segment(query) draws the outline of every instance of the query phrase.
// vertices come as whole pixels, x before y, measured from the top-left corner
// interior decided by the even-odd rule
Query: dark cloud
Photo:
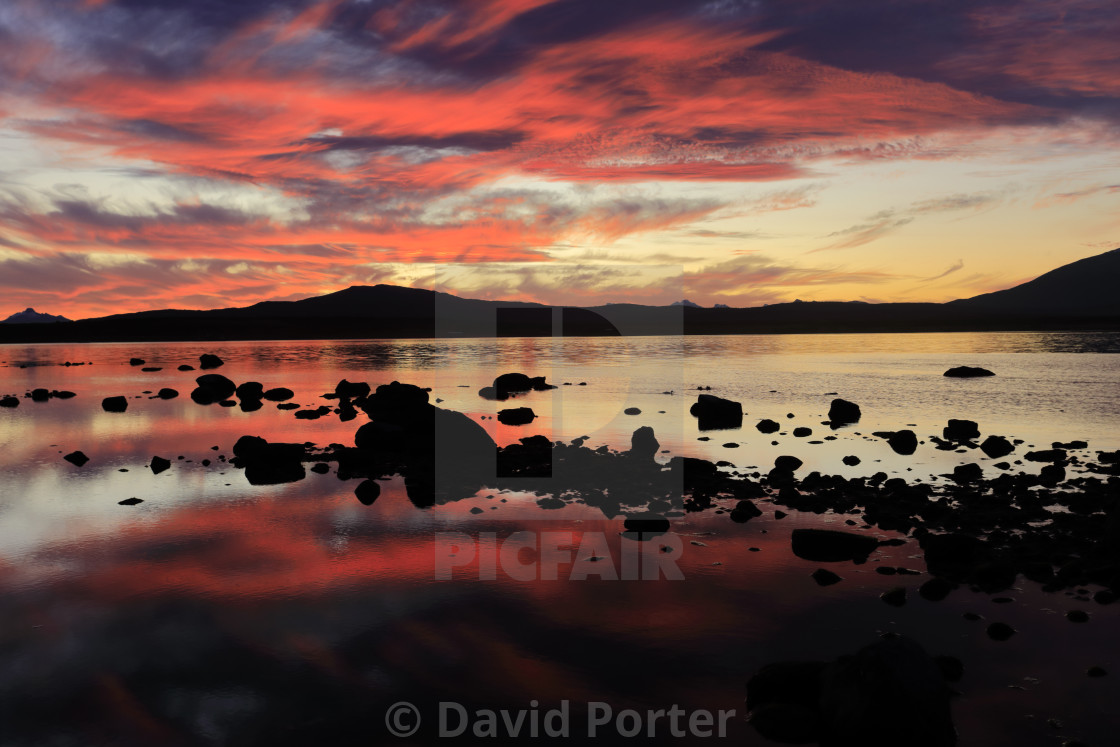
[[[303,141],[298,145],[309,145],[318,150],[334,151],[339,150],[379,150],[392,147],[411,147],[433,149],[456,148],[477,151],[492,151],[508,149],[523,141],[527,135],[523,132],[514,130],[505,131],[466,131],[440,137],[415,135],[389,136],[331,136],[323,135],[312,137]]]

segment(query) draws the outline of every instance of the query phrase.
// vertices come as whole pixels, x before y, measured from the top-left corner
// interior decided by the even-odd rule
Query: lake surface
[[[411,743],[433,743],[439,701],[455,701],[469,709],[553,708],[566,699],[575,713],[594,700],[622,709],[736,710],[726,736],[740,744],[770,744],[743,721],[744,682],[763,664],[784,659],[829,659],[854,652],[884,632],[900,632],[965,664],[953,710],[962,745],[1055,745],[1065,736],[1108,745],[1120,721],[1112,712],[1120,693],[1120,648],[1114,640],[1119,610],[1020,579],[1004,604],[963,587],[939,603],[913,596],[903,608],[885,605],[878,596],[901,580],[874,572],[877,563],[926,570],[915,542],[881,549],[866,565],[829,564],[845,581],[822,589],[809,576],[819,565],[791,555],[789,535],[796,527],[844,527],[845,516],[792,512],[779,520],[765,500],[761,517],[739,525],[713,510],[673,518],[678,579],[571,579],[573,564],[593,554],[620,574],[629,545],[619,519],[580,503],[544,511],[532,493],[486,491],[425,510],[411,504],[398,477],[383,483],[380,499],[365,507],[333,470],[285,485],[253,486],[224,459],[242,434],[278,441],[351,444],[364,418],[302,420],[268,402],[259,412],[195,404],[188,396],[200,371],[177,371],[206,352],[221,355],[225,377],[293,389],[296,403],[316,408],[341,378],[378,385],[395,380],[430,387],[440,406],[466,413],[503,445],[532,434],[624,451],[638,426],[653,427],[665,462],[676,455],[731,462],[727,469],[766,473],[780,454],[797,455],[807,471],[858,477],[878,472],[936,484],[958,464],[976,462],[990,475],[999,471],[978,449],[938,450],[930,441],[951,417],[976,420],[982,432],[1024,441],[1016,454],[1079,438],[1090,443],[1086,454],[1120,448],[1120,336],[1116,333],[965,333],[957,334],[250,342],[0,346],[0,393],[20,396],[19,407],[0,410],[0,745],[410,743],[387,732],[384,713],[399,700],[416,704],[425,723]],[[519,556],[528,563],[554,539],[564,546],[556,580],[515,578],[489,547],[523,531],[538,547]],[[698,389],[743,403],[743,429],[701,432],[689,411]],[[558,388],[503,403],[482,399],[477,391],[508,370],[545,377]],[[861,422],[834,430],[822,422],[835,395],[861,404]],[[923,442],[913,456],[899,456],[872,432],[911,428]],[[966,611],[1011,624],[1020,632],[1008,642],[992,642]],[[502,426],[492,416],[510,406],[530,406],[539,417],[528,426]],[[996,377],[952,380],[940,374],[955,365],[984,366]],[[76,392],[73,399],[33,402],[23,394],[38,387]],[[100,400],[113,394],[130,397],[127,413],[104,413]],[[1077,607],[1093,614],[1089,624],[1071,625],[1064,612]],[[765,417],[780,422],[780,432],[764,436],[753,425]],[[170,459],[172,467],[157,475],[147,467],[154,455]],[[80,448],[91,460],[78,468],[61,457]],[[176,400],[150,398],[163,386],[180,391]],[[1090,665],[1116,673],[1089,679]],[[449,537],[469,538],[470,547],[451,547]],[[163,370],[143,373],[129,357]]]

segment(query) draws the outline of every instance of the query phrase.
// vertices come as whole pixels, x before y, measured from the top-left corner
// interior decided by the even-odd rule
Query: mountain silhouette
[[[35,324],[61,322],[69,322],[71,320],[63,316],[59,316],[37,312],[29,306],[25,311],[15,313],[0,322],[0,324]]]
[[[153,310],[54,324],[10,323],[0,325],[0,342],[281,339],[346,339],[446,337],[803,333],[816,332],[909,332],[922,331],[1120,329],[1120,301],[1114,290],[1120,282],[1120,253],[1119,249],[1068,264],[1014,288],[947,303],[790,302],[759,307],[738,308],[667,305],[609,304],[592,307],[555,307],[534,303],[468,299],[437,291],[388,285],[357,286],[297,301],[265,301],[245,307],[208,310]]]

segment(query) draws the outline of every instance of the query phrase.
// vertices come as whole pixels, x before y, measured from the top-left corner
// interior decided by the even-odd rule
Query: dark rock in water
[[[260,382],[248,381],[241,384],[236,387],[235,392],[236,396],[242,400],[258,400],[262,399],[264,392],[263,386]]]
[[[1049,462],[1054,463],[1067,461],[1068,454],[1065,450],[1059,449],[1050,449],[1048,450],[1040,450],[1027,452],[1024,457],[1026,460],[1036,462]]]
[[[972,463],[959,465],[954,468],[951,478],[956,482],[962,484],[976,482],[983,478],[983,470],[978,464]]]
[[[910,430],[901,430],[899,431],[880,431],[873,434],[878,437],[886,439],[889,446],[897,453],[903,455],[910,455],[915,452],[918,444],[916,435]]]
[[[792,549],[795,555],[801,558],[818,562],[863,561],[878,547],[878,541],[872,537],[840,531],[810,528],[803,528],[792,531]]]
[[[157,372],[162,370],[162,367],[145,367],[140,370],[143,372]]]
[[[323,462],[318,462],[311,467],[310,471],[316,474],[326,474],[330,471],[330,467],[327,463]]]
[[[990,458],[997,459],[1007,455],[1014,451],[1014,445],[1010,443],[1007,439],[1001,436],[992,435],[988,437],[980,444],[980,448],[983,453]]]
[[[647,426],[643,426],[634,431],[631,438],[631,444],[630,455],[636,459],[645,460],[653,460],[660,446],[651,427]]]
[[[843,578],[833,572],[823,568],[819,568],[810,575],[819,586],[829,586],[840,582]]]
[[[1087,623],[1090,619],[1089,614],[1083,610],[1075,609],[1076,610],[1071,610],[1066,613],[1066,617],[1070,622],[1079,623]]]
[[[880,599],[887,604],[892,606],[899,607],[904,606],[906,602],[906,589],[903,587],[896,587],[881,594]]]
[[[948,369],[942,376],[949,377],[965,378],[972,377],[983,377],[994,376],[994,373],[986,369],[978,367],[960,366]]]
[[[301,406],[297,403],[289,402],[284,402],[277,405],[277,409],[282,410],[292,410],[299,409]]]
[[[531,391],[545,391],[557,388],[547,383],[545,377],[530,377],[524,373],[514,372],[499,375],[494,381],[492,388],[485,388],[492,390],[489,398],[504,400],[510,396]]]
[[[1063,465],[1057,464],[1047,464],[1040,469],[1039,478],[1043,485],[1049,487],[1053,487],[1066,480],[1066,471]]]
[[[943,437],[948,440],[953,441],[967,441],[980,437],[980,432],[976,421],[957,419],[949,419],[947,424],[943,430]]]
[[[295,413],[295,417],[299,419],[312,420],[321,418],[322,414],[316,409],[303,409],[305,410],[300,410]]]
[[[741,403],[706,394],[700,394],[690,409],[690,413],[699,420],[699,430],[732,429],[741,427],[743,414]]]
[[[122,396],[114,396],[103,399],[102,404],[103,409],[108,412],[124,412],[127,410],[128,402],[126,397]]]
[[[129,366],[142,366],[147,362],[143,359],[134,357],[129,359]]]
[[[64,459],[78,467],[81,467],[89,461],[89,457],[82,452],[82,451],[78,450],[64,456]]]
[[[207,405],[227,400],[235,394],[236,386],[233,381],[224,376],[217,374],[205,374],[196,378],[197,388],[191,392],[191,399],[202,405]]]
[[[950,747],[957,742],[949,705],[951,693],[936,662],[915,642],[898,636],[886,637],[851,656],[844,656],[832,662],[784,662],[765,666],[748,681],[746,702],[751,724],[765,738],[786,743],[816,742],[833,747]]]
[[[63,400],[70,399],[76,396],[74,392],[66,390],[53,390],[49,393],[52,398],[63,399]]]
[[[1017,631],[1006,623],[998,622],[994,622],[989,625],[986,631],[990,639],[997,641],[1005,641],[1011,638]]]
[[[224,365],[224,361],[217,355],[207,353],[200,355],[200,363],[199,368],[206,370],[217,368]]]
[[[851,466],[857,466],[862,462],[858,456],[850,455],[847,456],[843,457],[842,461],[844,465]]]
[[[170,468],[171,464],[170,460],[157,456],[153,456],[149,465],[152,472],[157,475],[165,471]]]
[[[858,422],[861,417],[861,411],[859,405],[839,398],[832,400],[828,414],[828,419],[833,426]]]
[[[430,415],[429,393],[426,389],[413,385],[394,381],[389,384],[378,386],[375,392],[362,403],[362,408],[372,420],[402,424]]]
[[[777,432],[781,427],[779,423],[770,419],[763,419],[756,424],[756,428],[761,432],[767,434]]]
[[[991,560],[991,550],[987,543],[979,538],[959,533],[925,534],[919,538],[919,544],[923,551],[927,568],[932,575],[954,580],[963,580],[976,568]]]
[[[157,393],[157,397],[161,399],[166,400],[173,399],[179,396],[179,392],[177,390],[170,388],[161,388]]]
[[[523,425],[531,423],[536,417],[532,409],[527,407],[521,407],[519,408],[504,409],[498,412],[497,418],[500,423],[507,425]]]
[[[496,463],[497,475],[501,477],[548,477],[552,475],[553,458],[552,444],[545,436],[538,435],[519,439],[518,443],[510,444],[498,450]]]
[[[195,370],[195,367],[187,364],[182,364],[177,367],[177,370],[182,371],[191,371]]]
[[[730,518],[737,523],[745,523],[751,519],[762,515],[762,513],[753,502],[747,499],[744,499],[739,501],[730,513]]]
[[[236,466],[244,468],[247,481],[253,485],[271,485],[297,481],[306,478],[303,460],[307,454],[304,446],[300,444],[280,443],[270,443],[261,437],[245,435],[238,439],[233,448],[234,458],[231,462]]]
[[[624,522],[624,527],[626,531],[644,534],[662,534],[668,531],[670,527],[670,523],[668,519],[652,513],[644,513],[642,514],[635,514],[626,518]]]
[[[294,397],[294,392],[288,388],[282,387],[276,387],[263,392],[263,399],[275,402],[283,402]]]
[[[624,414],[629,415],[637,415],[641,414],[641,410],[636,407],[629,407],[624,410]]]
[[[37,402],[44,402],[50,400],[50,392],[45,388],[36,388],[31,391],[30,396],[30,400]]]
[[[239,409],[244,412],[254,412],[263,408],[263,402],[259,399],[241,399],[239,403]]]
[[[369,384],[365,382],[350,382],[343,378],[336,386],[334,392],[340,399],[359,399],[367,397],[371,393],[371,388]]]
[[[132,506],[144,502],[142,499],[135,497],[131,497],[126,499],[125,499],[118,502],[118,505],[127,506]]]
[[[794,456],[784,455],[776,458],[774,464],[777,469],[789,471],[794,471],[800,468],[803,464],[802,460]]]
[[[380,484],[373,480],[367,479],[360,483],[355,489],[355,495],[362,504],[368,506],[373,504],[380,495],[381,489]]]
[[[0,407],[15,408],[19,406],[19,399],[16,397],[8,395],[0,399]]]
[[[812,435],[812,429],[808,427],[798,427],[793,430],[793,435],[800,438],[805,437]]]
[[[952,584],[944,579],[937,577],[933,577],[919,587],[918,594],[929,601],[940,601],[946,598],[953,588]]]

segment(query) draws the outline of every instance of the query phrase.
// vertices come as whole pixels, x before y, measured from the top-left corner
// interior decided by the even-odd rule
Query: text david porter
[[[735,716],[736,710],[711,711],[700,709],[688,712],[675,704],[667,709],[641,711],[626,709],[615,714],[611,706],[603,702],[588,702],[585,723],[577,725],[577,736],[581,733],[589,737],[613,735],[628,737],[643,735],[649,737],[725,737],[727,724]],[[439,736],[451,738],[468,735],[479,737],[568,737],[573,735],[569,700],[560,701],[559,707],[542,712],[538,710],[538,701],[532,700],[528,709],[498,710],[481,709],[470,711],[458,702],[439,702]]]

